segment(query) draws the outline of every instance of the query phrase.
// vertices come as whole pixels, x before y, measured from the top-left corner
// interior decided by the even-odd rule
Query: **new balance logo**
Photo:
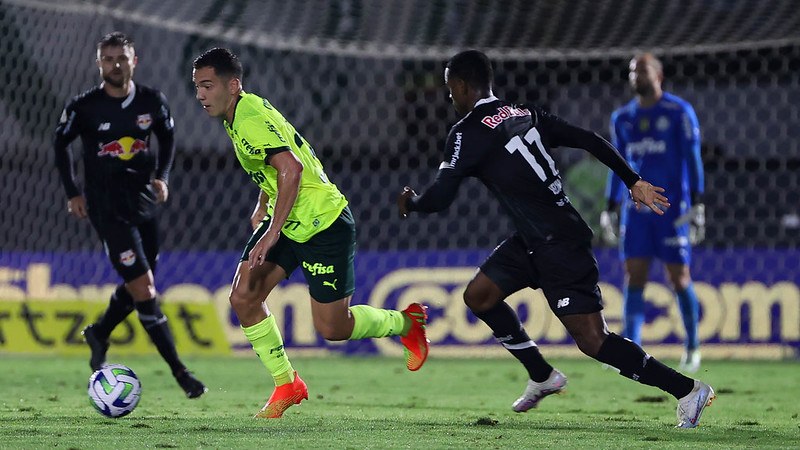
[[[110,123],[106,122],[107,123],[101,123],[98,128],[98,131],[106,131],[110,130]]]
[[[565,307],[569,305],[570,299],[569,297],[564,297],[566,298],[559,299],[556,306],[557,308],[561,308]]]
[[[336,290],[336,286],[335,285],[338,280],[339,279],[334,279],[333,282],[323,281],[322,284],[323,286],[327,286],[333,288],[331,289]]]

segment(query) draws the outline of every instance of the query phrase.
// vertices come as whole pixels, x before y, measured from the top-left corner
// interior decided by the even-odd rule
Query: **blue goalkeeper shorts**
[[[657,258],[666,263],[689,264],[691,259],[691,247],[689,237],[689,225],[685,224],[677,227],[673,224],[679,215],[679,209],[669,210],[663,215],[657,215],[648,208],[643,206],[638,212],[633,206],[624,210],[621,218],[620,235],[621,240],[620,253],[623,260],[630,258]]]

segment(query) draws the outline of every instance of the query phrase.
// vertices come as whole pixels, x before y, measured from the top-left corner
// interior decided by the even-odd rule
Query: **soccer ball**
[[[124,416],[132,412],[139,402],[141,391],[141,384],[135,373],[129,367],[119,364],[112,364],[104,366],[92,374],[88,383],[88,393],[92,404],[98,412],[108,417],[116,418]]]

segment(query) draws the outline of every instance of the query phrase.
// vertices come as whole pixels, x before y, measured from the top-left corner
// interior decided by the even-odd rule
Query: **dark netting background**
[[[693,103],[701,125],[707,189],[708,239],[701,245],[722,248],[795,248],[800,240],[800,130],[800,10],[794,2],[660,1],[579,2],[353,1],[234,2],[110,1],[60,2],[11,0],[0,4],[0,133],[0,248],[11,251],[56,251],[101,250],[89,225],[67,216],[63,191],[54,166],[51,144],[52,132],[66,100],[100,81],[94,64],[96,40],[106,32],[117,29],[133,35],[139,60],[135,81],[161,89],[169,100],[176,122],[178,152],[170,183],[171,199],[162,212],[163,250],[240,250],[250,233],[248,219],[258,192],[238,165],[221,125],[208,118],[194,98],[190,61],[212,46],[228,46],[238,52],[245,66],[244,88],[268,98],[314,146],[330,177],[349,198],[358,223],[361,250],[491,248],[508,233],[510,225],[486,190],[476,182],[466,183],[451,210],[425,220],[399,221],[394,197],[405,184],[422,189],[434,176],[448,129],[457,120],[442,82],[444,60],[463,47],[481,47],[496,61],[496,94],[509,100],[539,103],[558,116],[607,136],[610,112],[629,100],[626,63],[637,48],[653,49],[663,58],[667,89]],[[569,195],[590,224],[595,224],[603,202],[606,169],[581,150],[556,150]]]

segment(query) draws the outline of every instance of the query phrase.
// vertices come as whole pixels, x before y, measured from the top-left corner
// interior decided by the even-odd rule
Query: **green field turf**
[[[541,448],[800,448],[800,365],[796,362],[706,362],[701,376],[717,390],[718,398],[704,413],[700,428],[689,430],[675,429],[675,400],[658,390],[632,382],[590,360],[554,360],[555,365],[569,376],[568,393],[546,398],[537,409],[521,415],[511,411],[510,404],[524,388],[524,371],[511,359],[432,359],[417,373],[406,372],[401,359],[375,358],[297,358],[293,363],[310,387],[310,400],[289,409],[282,420],[252,419],[271,391],[271,382],[255,357],[188,359],[188,364],[211,389],[201,400],[186,400],[158,357],[123,358],[138,374],[143,384],[143,397],[136,411],[122,419],[106,419],[93,410],[86,395],[86,381],[90,375],[85,358],[0,356],[0,448],[339,448],[486,448],[536,449]]]

